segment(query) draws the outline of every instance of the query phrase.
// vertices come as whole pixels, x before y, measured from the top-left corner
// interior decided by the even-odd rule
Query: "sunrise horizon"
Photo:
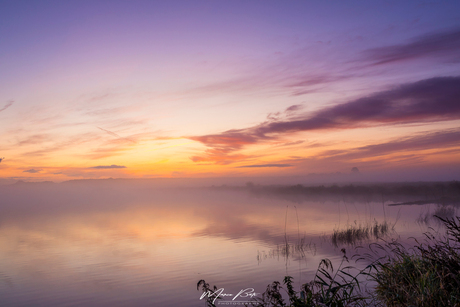
[[[253,306],[394,306],[455,306],[459,305],[460,213],[460,1],[456,0],[166,0],[0,0],[0,306],[112,306],[149,306],[192,307],[224,305]]]

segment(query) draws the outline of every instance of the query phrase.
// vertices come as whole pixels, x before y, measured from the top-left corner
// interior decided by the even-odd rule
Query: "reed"
[[[412,249],[408,250],[395,241],[379,247],[379,249],[389,249],[388,255],[374,262],[375,271],[372,275],[377,285],[375,292],[377,299],[387,306],[460,306],[460,217],[450,219],[437,217],[446,227],[446,235],[440,238],[430,233],[426,234],[427,241],[416,246]]]
[[[431,233],[426,233],[426,241],[408,249],[396,241],[369,244],[369,252],[362,257],[358,255],[357,261],[363,259],[371,263],[363,269],[359,270],[351,266],[343,266],[349,262],[344,249],[341,250],[343,254],[339,267],[335,271],[330,260],[324,259],[320,262],[314,278],[311,282],[304,284],[298,293],[294,290],[292,276],[285,276],[283,285],[276,280],[269,285],[261,297],[254,298],[247,306],[266,307],[276,306],[295,307],[306,307],[327,306],[331,307],[350,306],[386,306],[390,307],[405,306],[418,306],[422,307],[441,306],[460,306],[460,217],[450,218],[444,218],[436,216],[446,227],[446,234],[440,237]],[[211,291],[211,287],[201,279],[197,286],[201,287],[203,292]],[[366,232],[373,235],[381,231],[380,226]],[[207,301],[207,306],[215,306],[210,296]],[[372,285],[371,291],[366,291],[369,283]],[[354,270],[358,271],[354,275],[350,272]],[[385,255],[381,256],[383,250]]]
[[[366,268],[353,276],[350,272],[355,267],[343,266],[349,261],[344,248],[342,251],[342,260],[338,268],[334,270],[332,262],[328,259],[323,259],[318,266],[314,279],[310,282],[302,285],[300,293],[294,290],[293,279],[291,276],[285,276],[282,286],[280,282],[275,281],[268,285],[266,290],[261,297],[254,297],[250,303],[246,303],[245,306],[262,307],[298,307],[329,306],[333,307],[348,306],[368,306],[368,298],[362,294],[361,287],[358,277],[362,274],[367,275]],[[197,286],[202,288],[203,294],[211,290],[210,286],[201,279]],[[209,297],[206,302],[208,307],[214,306],[213,297]]]
[[[343,244],[354,245],[363,241],[364,240],[373,239],[371,238],[377,239],[381,238],[387,235],[389,231],[394,229],[394,225],[390,225],[387,221],[380,223],[376,221],[372,224],[368,224],[364,225],[359,224],[349,225],[346,229],[338,230],[339,229],[334,230],[330,238],[332,244],[336,247]]]

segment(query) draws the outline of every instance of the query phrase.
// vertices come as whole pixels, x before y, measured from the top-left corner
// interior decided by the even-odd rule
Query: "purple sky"
[[[403,172],[408,179],[417,179],[421,172],[436,179],[460,179],[451,174],[460,171],[459,139],[460,109],[460,3],[456,1],[49,1],[0,1],[0,158],[0,178],[11,180],[62,180],[84,178],[130,177],[296,176],[312,173],[346,173],[356,166],[363,173],[397,179]]]

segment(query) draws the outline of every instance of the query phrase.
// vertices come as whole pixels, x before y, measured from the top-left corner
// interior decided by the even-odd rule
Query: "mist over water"
[[[421,237],[428,227],[440,228],[432,214],[452,216],[457,213],[458,199],[456,183],[440,185],[426,185],[432,188],[400,188],[388,185],[381,189],[370,186],[359,189],[353,186],[338,187],[260,186],[249,183],[242,186],[217,186],[206,188],[190,187],[186,188],[160,187],[153,181],[104,180],[53,183],[24,183],[0,186],[0,296],[4,306],[32,305],[37,306],[81,305],[140,306],[148,305],[169,306],[203,306],[196,284],[201,279],[224,288],[226,293],[238,293],[241,289],[254,288],[256,293],[263,292],[268,284],[287,275],[293,276],[298,284],[310,281],[321,259],[326,258],[339,262],[341,248],[346,248],[348,255],[353,255],[355,246],[377,241],[372,235],[355,241],[331,241],[331,235],[353,227],[363,228],[377,224],[388,223],[389,229],[381,235],[386,239],[395,238]]]

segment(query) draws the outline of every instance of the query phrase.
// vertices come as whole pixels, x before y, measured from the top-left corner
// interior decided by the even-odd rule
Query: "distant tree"
[[[246,183],[246,187],[249,188],[253,188],[255,186],[253,182],[250,181]]]
[[[351,173],[355,174],[359,174],[360,172],[358,168],[356,167],[354,167],[351,169]]]

